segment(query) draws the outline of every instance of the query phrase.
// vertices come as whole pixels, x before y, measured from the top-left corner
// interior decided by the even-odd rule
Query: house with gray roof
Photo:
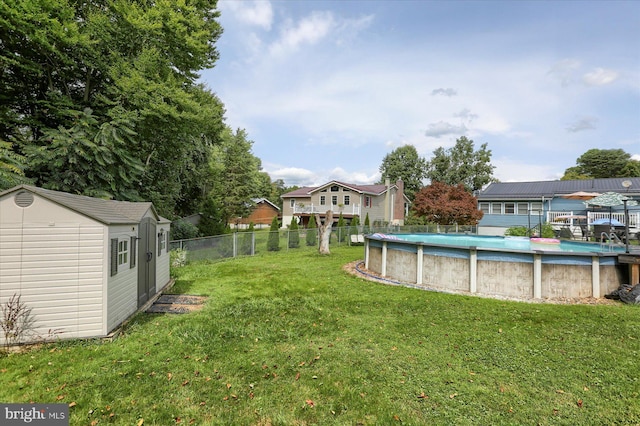
[[[32,310],[35,321],[33,333],[28,340],[43,340],[53,335],[57,338],[82,338],[106,336],[142,307],[149,303],[157,293],[170,283],[168,241],[170,222],[158,215],[152,203],[106,200],[44,189],[27,185],[20,185],[0,193],[0,305],[3,305],[15,295],[19,295],[23,303]]]
[[[371,225],[375,222],[394,225],[403,225],[405,217],[408,211],[409,201],[404,192],[404,183],[400,180],[394,183],[387,182],[375,185],[358,185],[333,180],[317,187],[304,187],[282,195],[283,202],[282,217],[282,223],[284,227],[291,222],[292,217],[298,217],[301,226],[306,226],[311,215],[320,214],[321,220],[330,209],[334,216],[334,221],[338,221],[338,217],[341,213],[347,224],[356,216],[360,217],[361,225],[368,213]]]
[[[573,236],[583,236],[583,232],[588,231],[597,220],[610,217],[625,223],[624,204],[609,207],[589,204],[590,197],[572,198],[571,194],[582,192],[596,195],[611,192],[619,193],[631,200],[640,201],[640,176],[631,178],[611,178],[603,179],[492,183],[476,194],[479,208],[484,214],[478,226],[478,233],[484,235],[503,235],[508,228],[518,226],[533,228],[549,222],[557,231],[567,227]],[[630,234],[636,236],[640,230],[640,207],[628,206]]]

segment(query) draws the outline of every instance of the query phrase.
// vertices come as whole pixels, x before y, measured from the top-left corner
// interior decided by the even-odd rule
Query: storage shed
[[[19,295],[35,319],[34,330],[27,340],[44,340],[53,337],[65,339],[107,336],[170,282],[170,263],[168,249],[169,221],[159,216],[151,202],[129,202],[100,199],[44,189],[26,185],[21,185],[0,193],[0,305],[5,305],[12,296]]]

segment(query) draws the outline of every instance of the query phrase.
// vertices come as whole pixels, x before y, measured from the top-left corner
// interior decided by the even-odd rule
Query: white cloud
[[[286,167],[267,172],[273,180],[282,179],[289,186],[297,185],[298,186],[312,186],[316,184],[317,178],[316,174],[308,169],[293,167]]]
[[[467,130],[466,126],[462,124],[460,125],[456,125],[442,121],[435,123],[429,124],[428,128],[425,132],[425,136],[439,138],[443,136],[450,135],[454,135],[461,136],[466,134]]]
[[[222,0],[219,2],[219,6],[223,13],[227,10],[234,14],[237,20],[248,25],[261,27],[266,30],[270,30],[273,20],[273,9],[270,1],[266,0],[243,1],[243,2],[234,0],[228,1]]]
[[[617,80],[618,76],[618,73],[614,71],[601,68],[596,68],[594,71],[587,73],[583,76],[583,82],[589,86],[600,86],[609,84]]]
[[[370,175],[364,172],[349,172],[340,167],[336,167],[329,172],[327,181],[335,180],[340,181],[347,183],[358,184],[362,185],[371,184],[380,180],[381,175],[377,172]]]
[[[434,89],[431,93],[432,96],[440,95],[448,97],[456,96],[457,95],[457,91],[455,89],[451,88],[437,88],[439,89]]]
[[[302,19],[294,25],[290,22],[285,25],[281,32],[280,38],[270,46],[270,52],[275,55],[281,55],[298,49],[300,45],[307,44],[312,45],[325,38],[336,25],[336,22],[331,12],[314,12],[309,16]]]
[[[596,129],[597,119],[596,117],[583,117],[568,125],[566,128],[567,131],[573,133],[588,130],[592,130]]]
[[[562,86],[565,87],[573,82],[575,73],[579,68],[581,64],[579,61],[572,59],[564,59],[554,64],[548,72],[548,74],[555,78],[559,80]]]

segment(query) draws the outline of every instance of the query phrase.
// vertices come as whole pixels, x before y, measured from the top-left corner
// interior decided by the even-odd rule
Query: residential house
[[[581,237],[592,228],[592,223],[598,219],[611,217],[625,224],[624,206],[600,207],[587,204],[589,200],[565,198],[570,194],[582,191],[593,193],[617,192],[636,200],[640,200],[640,176],[631,178],[617,178],[578,180],[541,181],[531,182],[506,182],[492,183],[476,194],[479,208],[484,214],[478,226],[478,233],[484,235],[503,235],[508,228],[518,226],[533,228],[549,222],[558,231],[567,228],[573,237]],[[635,237],[640,231],[640,214],[639,207],[628,207],[630,234]]]
[[[274,217],[279,217],[280,209],[277,205],[265,198],[254,198],[252,201],[254,205],[248,217],[235,218],[230,225],[233,228],[244,229],[248,228],[250,223],[253,223],[257,229],[270,227]]]
[[[100,199],[44,189],[27,185],[21,185],[0,193],[0,304],[6,304],[15,294],[30,309],[35,319],[33,334],[24,340],[40,340],[54,333],[56,338],[81,338],[106,336],[141,308],[152,301],[155,295],[170,283],[170,258],[168,250],[169,221],[159,216],[151,202],[129,202]]]
[[[318,213],[323,220],[327,211],[331,210],[334,216],[334,222],[337,222],[340,212],[348,225],[354,216],[359,216],[361,225],[368,213],[371,224],[380,223],[399,225],[403,225],[405,217],[408,211],[409,200],[404,193],[404,183],[400,180],[393,184],[389,183],[374,185],[359,185],[341,182],[335,180],[316,187],[303,187],[283,195],[282,223],[283,227],[289,224],[294,216],[298,218],[300,226],[306,227],[309,221],[310,216]]]

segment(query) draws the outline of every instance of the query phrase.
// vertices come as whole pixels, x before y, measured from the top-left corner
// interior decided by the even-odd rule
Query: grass
[[[362,247],[339,246],[329,256],[321,257],[312,249],[292,250],[214,263],[195,263],[175,271],[178,280],[173,292],[210,296],[203,310],[185,315],[138,314],[115,341],[63,341],[24,353],[0,357],[0,402],[69,402],[72,425],[98,424],[149,425],[191,424],[206,425],[355,425],[426,424],[557,425],[640,424],[640,382],[638,368],[640,352],[638,307],[620,304],[579,306],[521,303],[429,292],[369,282],[344,273],[341,266],[363,256]]]

